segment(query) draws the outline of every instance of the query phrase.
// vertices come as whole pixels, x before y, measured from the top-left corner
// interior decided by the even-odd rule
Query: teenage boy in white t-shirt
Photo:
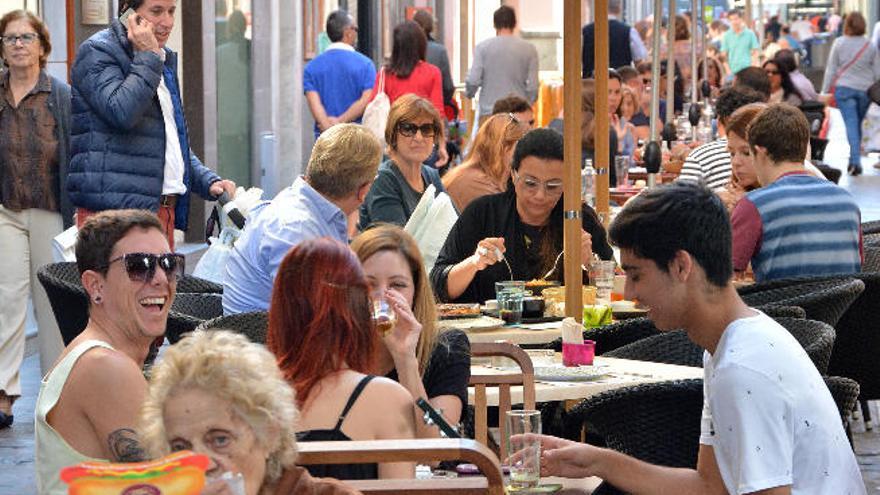
[[[628,203],[610,227],[610,238],[621,250],[622,267],[627,271],[626,296],[649,307],[649,316],[660,330],[685,329],[690,339],[707,350],[704,357],[704,404],[697,469],[658,467],[614,451],[542,435],[542,475],[573,477],[599,476],[627,493],[730,494],[865,494],[865,486],[834,402],[820,374],[798,342],[780,325],[759,311],[745,305],[732,285],[731,227],[724,205],[711,191],[695,184],[677,183],[648,190]]]

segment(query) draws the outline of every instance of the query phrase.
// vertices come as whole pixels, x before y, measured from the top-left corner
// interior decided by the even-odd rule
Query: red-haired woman
[[[300,414],[297,429],[298,441],[357,440],[413,438],[415,434],[413,398],[404,387],[390,379],[369,375],[375,366],[379,336],[372,322],[368,286],[360,263],[348,246],[327,238],[304,241],[290,251],[281,264],[275,281],[269,315],[267,346],[277,357],[279,366],[286,379],[293,385]],[[343,479],[405,478],[414,476],[414,465],[410,463],[307,466],[313,476]]]

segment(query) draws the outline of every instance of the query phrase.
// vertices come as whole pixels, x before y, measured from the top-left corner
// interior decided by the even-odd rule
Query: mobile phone
[[[415,404],[425,412],[423,419],[427,425],[437,425],[440,429],[444,437],[449,438],[461,438],[461,435],[447,422],[443,416],[426,401],[422,398],[419,398]]]
[[[128,24],[128,18],[133,15],[135,15],[135,11],[130,8],[128,8],[120,15],[119,20],[123,25],[123,26],[127,26]],[[138,22],[138,20],[135,21]]]

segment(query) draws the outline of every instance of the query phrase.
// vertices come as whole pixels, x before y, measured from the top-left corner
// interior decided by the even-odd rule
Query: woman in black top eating
[[[563,206],[561,201],[563,189],[563,137],[550,129],[535,129],[524,136],[516,146],[512,166],[513,187],[504,193],[479,198],[468,206],[451,230],[431,272],[431,280],[436,294],[442,301],[481,302],[495,297],[494,282],[504,280],[529,280],[539,278],[555,267],[550,279],[561,279],[563,269],[555,266],[563,245]],[[582,264],[589,265],[594,251],[601,259],[612,260],[612,251],[607,241],[607,235],[596,212],[585,204],[582,208]]]

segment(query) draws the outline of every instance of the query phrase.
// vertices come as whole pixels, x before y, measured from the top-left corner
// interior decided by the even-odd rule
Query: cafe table
[[[547,344],[561,337],[562,320],[553,322],[525,324],[513,326],[504,326],[496,329],[480,331],[472,330],[465,331],[471,343],[490,343],[498,341],[504,341],[520,345],[534,345]]]
[[[536,402],[569,401],[581,400],[605,391],[639,384],[673,380],[703,378],[703,368],[633,360],[596,356],[593,364],[603,371],[603,375],[593,379],[578,381],[549,381],[540,379],[540,363],[535,362],[536,374],[535,390]],[[471,366],[471,375],[503,374],[518,373],[520,369],[499,368],[484,364],[475,364]],[[487,405],[497,406],[499,397],[497,387],[486,387]],[[511,404],[521,404],[523,400],[522,386],[512,386],[511,391]],[[474,388],[470,387],[468,391],[468,404],[474,404]],[[554,362],[561,362],[561,354],[555,353]]]

